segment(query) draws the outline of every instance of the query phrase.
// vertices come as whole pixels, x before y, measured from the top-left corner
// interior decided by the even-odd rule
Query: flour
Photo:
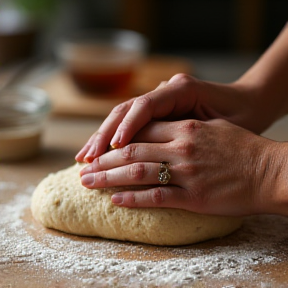
[[[2,189],[5,193],[6,190],[9,190],[17,188],[17,184],[13,182],[0,182],[0,192]]]
[[[206,249],[198,245],[179,248],[160,247],[151,249],[151,246],[105,240],[85,241],[85,238],[72,238],[62,234],[53,235],[49,233],[42,233],[42,239],[37,239],[37,230],[32,223],[27,223],[23,218],[30,205],[31,192],[34,187],[28,187],[23,193],[17,195],[8,203],[0,205],[0,269],[11,263],[18,265],[29,263],[31,271],[42,269],[46,275],[61,277],[65,279],[76,279],[81,285],[72,287],[211,287],[199,285],[207,278],[220,280],[228,284],[220,287],[240,287],[229,284],[229,280],[242,279],[253,279],[257,278],[257,272],[252,270],[255,266],[265,264],[273,265],[282,259],[275,256],[277,245],[287,239],[288,233],[283,225],[287,225],[287,219],[282,219],[282,224],[275,223],[273,233],[267,231],[263,225],[257,225],[257,221],[273,221],[268,218],[251,220],[251,225],[247,222],[239,235],[239,241],[233,246],[220,245]],[[12,184],[7,185],[0,182],[0,196],[4,191],[3,187],[7,187],[5,193],[9,193],[9,188],[16,188]],[[158,256],[163,249],[168,255],[160,260]],[[262,282],[260,287],[270,287],[268,283]],[[125,251],[125,257],[121,257]]]

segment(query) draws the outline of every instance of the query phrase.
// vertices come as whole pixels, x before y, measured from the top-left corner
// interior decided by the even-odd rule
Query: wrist
[[[265,116],[267,119],[267,115],[263,115],[261,120],[261,110],[259,111],[260,102],[258,103],[259,96],[261,89],[254,83],[253,85],[240,80],[235,82],[226,84],[212,83],[207,83],[206,87],[206,95],[215,95],[211,92],[216,91],[217,93],[217,97],[209,97],[207,101],[219,114],[218,118],[223,118],[237,125],[254,132],[259,134],[265,130],[271,123],[268,120],[268,125],[265,121]]]
[[[288,142],[276,142],[269,140],[267,140],[271,142],[265,150],[263,158],[261,162],[261,166],[259,169],[261,175],[260,178],[260,183],[261,181],[258,197],[256,213],[265,214],[271,214],[288,215],[288,147]]]
[[[243,125],[240,125],[243,127],[258,134],[263,132],[279,117],[277,114],[277,109],[272,109],[272,105],[269,104],[266,96],[265,95],[265,87],[261,83],[257,81],[253,81],[252,77],[244,77],[229,85],[237,92],[238,99],[240,99],[243,106]]]

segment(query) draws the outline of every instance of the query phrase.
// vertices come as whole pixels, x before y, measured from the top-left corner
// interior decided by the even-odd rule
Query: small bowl
[[[46,92],[40,89],[32,87],[18,87],[18,88],[1,91],[0,96],[0,162],[24,160],[38,154],[40,149],[41,137],[45,120],[51,108],[49,100]]]
[[[108,29],[99,29],[91,32],[79,32],[61,41],[57,48],[57,54],[67,71],[78,87],[85,92],[100,95],[121,95],[124,93],[129,93],[135,72],[141,62],[146,55],[148,43],[144,36],[136,32],[128,30]]]

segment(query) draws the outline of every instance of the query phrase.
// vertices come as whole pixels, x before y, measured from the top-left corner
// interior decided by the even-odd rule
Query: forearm
[[[267,127],[280,117],[288,113],[288,24],[286,24],[282,31],[272,45],[252,67],[237,81],[233,84],[246,92],[249,97],[248,101],[259,120],[262,122],[263,127]]]
[[[223,118],[235,124],[260,134],[279,118],[288,113],[288,23],[274,42],[254,65],[241,77],[237,81],[227,84],[208,82],[195,82],[194,88],[194,94],[190,93],[193,100],[195,93],[199,99],[192,111],[199,119],[206,120],[216,118]]]

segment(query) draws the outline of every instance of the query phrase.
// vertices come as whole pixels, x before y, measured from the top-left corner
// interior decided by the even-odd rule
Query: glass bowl
[[[125,93],[129,93],[134,76],[137,69],[147,52],[148,42],[144,36],[134,31],[117,29],[100,29],[92,31],[87,31],[79,32],[62,40],[57,47],[56,52],[64,67],[77,86],[84,91],[92,94],[117,95]]]
[[[49,99],[45,91],[34,87],[23,86],[7,90],[2,90],[0,93],[0,162],[5,161],[21,160],[29,158],[37,154],[40,149],[41,137],[45,120],[51,108]]]

